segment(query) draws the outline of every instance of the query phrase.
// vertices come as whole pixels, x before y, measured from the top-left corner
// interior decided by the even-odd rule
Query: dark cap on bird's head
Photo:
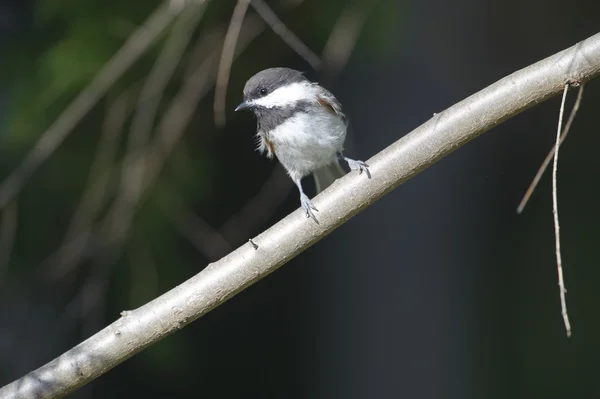
[[[301,72],[289,68],[281,67],[276,67],[263,70],[254,75],[246,83],[243,92],[244,96],[243,101],[235,110],[236,111],[253,107],[253,101],[266,96],[279,88],[295,83],[310,82]]]

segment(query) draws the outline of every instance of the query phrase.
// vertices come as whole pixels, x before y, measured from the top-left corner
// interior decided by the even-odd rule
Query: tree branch
[[[600,33],[572,47],[504,78],[437,115],[369,160],[372,180],[353,172],[340,179],[313,200],[319,211],[320,225],[306,219],[302,210],[297,210],[263,233],[253,239],[258,249],[247,243],[217,262],[211,264],[198,274],[175,288],[136,310],[123,312],[121,318],[74,348],[47,364],[1,389],[0,398],[30,397],[47,398],[66,394],[89,382],[143,349],[198,318],[255,282],[269,274],[402,183],[466,143],[505,120],[550,97],[558,94],[569,81],[584,82],[600,74]]]

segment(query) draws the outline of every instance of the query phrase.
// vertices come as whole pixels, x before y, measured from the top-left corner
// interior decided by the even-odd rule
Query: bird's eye
[[[265,88],[261,88],[259,91],[259,92],[261,96],[265,96],[268,92],[269,91]]]

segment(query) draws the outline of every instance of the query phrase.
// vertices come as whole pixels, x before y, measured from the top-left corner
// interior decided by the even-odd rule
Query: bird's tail
[[[324,190],[326,188],[333,183],[336,179],[345,175],[345,171],[341,167],[337,161],[333,163],[317,170],[313,174],[315,181],[317,194]]]

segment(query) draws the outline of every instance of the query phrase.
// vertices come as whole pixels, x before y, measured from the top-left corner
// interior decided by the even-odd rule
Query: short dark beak
[[[246,101],[244,101],[238,105],[235,109],[235,111],[237,111],[250,108],[250,103]]]

